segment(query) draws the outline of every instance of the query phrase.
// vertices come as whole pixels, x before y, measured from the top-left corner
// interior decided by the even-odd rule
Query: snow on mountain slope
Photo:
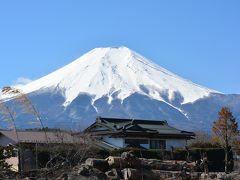
[[[212,93],[216,93],[216,91],[197,85],[174,74],[161,67],[135,52],[125,47],[112,48],[108,47],[106,48],[96,48],[64,67],[48,75],[30,83],[22,87],[22,90],[26,93],[33,92],[39,90],[52,88],[54,90],[59,89],[63,92],[65,99],[64,105],[67,106],[81,93],[86,93],[92,96],[94,101],[104,96],[108,96],[110,104],[113,97],[123,100],[135,92],[146,95],[153,99],[166,102],[163,97],[167,97],[169,101],[174,100],[176,93],[181,95],[183,98],[182,104],[185,104],[207,96]]]

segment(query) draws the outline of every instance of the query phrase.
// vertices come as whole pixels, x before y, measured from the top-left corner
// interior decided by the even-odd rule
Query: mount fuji
[[[112,48],[108,47],[106,48],[97,48],[92,50],[66,66],[52,73],[19,88],[28,95],[41,114],[45,126],[50,127],[54,127],[80,129],[84,128],[93,122],[97,116],[139,119],[160,120],[167,120],[170,125],[186,130],[210,130],[212,123],[217,117],[217,113],[223,105],[230,107],[236,117],[240,117],[239,109],[240,107],[240,95],[226,95],[217,91],[198,85],[188,80],[184,79],[152,62],[141,55],[125,47]],[[19,128],[25,128],[33,126],[28,123],[31,117],[19,112],[16,119],[16,123]],[[14,108],[14,99],[7,103]],[[1,122],[0,125],[5,126]]]

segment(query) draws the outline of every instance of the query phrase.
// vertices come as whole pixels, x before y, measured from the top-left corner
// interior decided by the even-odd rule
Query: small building
[[[89,133],[96,138],[96,144],[101,147],[107,149],[114,149],[130,147],[135,147],[147,149],[159,149],[170,150],[173,148],[179,148],[187,146],[187,140],[193,139],[195,135],[193,132],[189,132],[181,130],[175,128],[170,126],[166,121],[162,121],[144,120],[111,118],[97,117],[96,122],[89,126],[84,132]]]
[[[10,157],[12,158],[7,159],[7,162],[12,165],[12,169],[15,171],[28,171],[34,169],[38,169],[39,164],[41,161],[41,153],[40,149],[47,148],[53,148],[55,145],[62,144],[65,146],[67,144],[78,144],[83,143],[83,139],[79,138],[78,136],[74,136],[70,132],[57,130],[53,131],[33,130],[19,130],[15,131],[5,130],[0,130],[0,146],[4,146],[13,145],[16,147],[16,153],[15,157]],[[45,158],[49,158],[49,155],[44,153]]]
[[[43,144],[52,143],[50,144],[57,143],[73,143],[73,137],[69,132],[57,130],[55,131],[32,130],[17,130],[17,132],[16,132],[12,130],[0,130],[0,146],[5,146],[9,144],[10,144],[14,145],[18,143],[22,143],[27,144],[27,143],[32,144]]]

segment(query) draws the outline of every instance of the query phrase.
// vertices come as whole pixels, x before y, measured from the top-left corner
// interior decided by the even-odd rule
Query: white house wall
[[[149,149],[150,147],[149,143],[147,144],[140,144],[140,146],[145,147],[143,148]]]
[[[171,150],[172,147],[177,148],[182,148],[186,146],[187,144],[186,145],[186,140],[184,139],[165,139],[166,141],[166,150]],[[113,138],[108,136],[104,136],[103,138],[103,142],[104,141],[114,146],[121,148],[126,147],[125,142],[123,138]],[[150,138],[149,140],[149,144],[141,144],[141,146],[145,147],[147,149],[151,148],[150,147]],[[130,138],[133,139],[135,138]],[[138,139],[137,137],[136,139]],[[164,140],[163,138],[162,140]]]
[[[104,136],[103,138],[103,142],[104,141],[115,146],[120,148],[124,147],[124,139],[122,138],[112,138],[108,136]]]
[[[186,146],[186,140],[182,139],[167,139],[166,142],[166,150],[171,150],[172,147],[177,148],[181,148]]]

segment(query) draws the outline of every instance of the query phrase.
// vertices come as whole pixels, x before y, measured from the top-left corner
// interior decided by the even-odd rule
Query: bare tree
[[[2,114],[5,121],[8,121],[10,123],[10,127],[9,128],[14,130],[14,131],[16,135],[17,142],[19,142],[19,139],[16,125],[15,121],[15,117],[16,113],[6,105],[4,101],[0,98],[0,114]]]
[[[48,145],[48,139],[47,134],[44,127],[40,114],[37,109],[32,103],[26,94],[24,93],[20,90],[9,86],[7,87],[2,88],[2,94],[5,95],[9,95],[11,96],[13,101],[17,102],[17,105],[21,107],[23,111],[31,114],[36,117],[36,121],[40,124],[44,132],[46,141]],[[17,129],[15,121],[16,113],[9,108],[4,102],[2,99],[0,103],[1,107],[0,107],[4,113],[5,114],[9,115],[4,117],[9,117],[6,119],[10,119],[12,123],[14,130],[16,134],[17,140],[17,144],[19,148],[20,154],[20,169],[22,174],[22,166],[23,168],[22,162],[23,164],[22,155],[22,150],[21,143],[19,140],[18,132]],[[36,145],[36,168],[38,163],[37,150],[37,143]]]
[[[213,143],[212,145],[210,133],[209,135],[207,132],[199,131],[197,132],[195,132],[195,138],[190,140],[188,144],[188,146],[193,147],[200,147],[202,148],[207,147],[211,147],[215,145]]]
[[[223,107],[219,113],[218,114],[218,119],[215,121],[214,121],[212,129],[214,138],[216,140],[221,144],[225,151],[225,171],[227,174],[228,170],[228,167],[229,159],[228,155],[230,150],[230,145],[232,145],[233,141],[238,134],[238,125],[235,119],[232,114],[232,113],[228,107]]]
[[[54,177],[58,177],[62,171],[60,171],[64,169],[66,171],[77,165],[82,163],[86,158],[87,157],[92,156],[89,154],[93,152],[91,150],[93,142],[92,144],[93,139],[87,134],[85,134],[81,132],[72,132],[60,130],[59,130],[54,133],[55,144],[51,144],[51,149],[48,150],[48,151],[50,155],[50,159],[46,162],[45,169],[46,171],[41,176],[43,177],[47,175],[54,175]]]
[[[14,100],[16,100],[26,113],[27,112],[33,114],[36,118],[37,122],[39,122],[41,126],[41,127],[44,131],[46,140],[46,142],[48,142],[48,138],[43,124],[42,119],[39,112],[35,106],[33,104],[25,93],[24,93],[19,89],[8,86],[2,89],[2,93],[5,94],[9,94],[14,96]]]

